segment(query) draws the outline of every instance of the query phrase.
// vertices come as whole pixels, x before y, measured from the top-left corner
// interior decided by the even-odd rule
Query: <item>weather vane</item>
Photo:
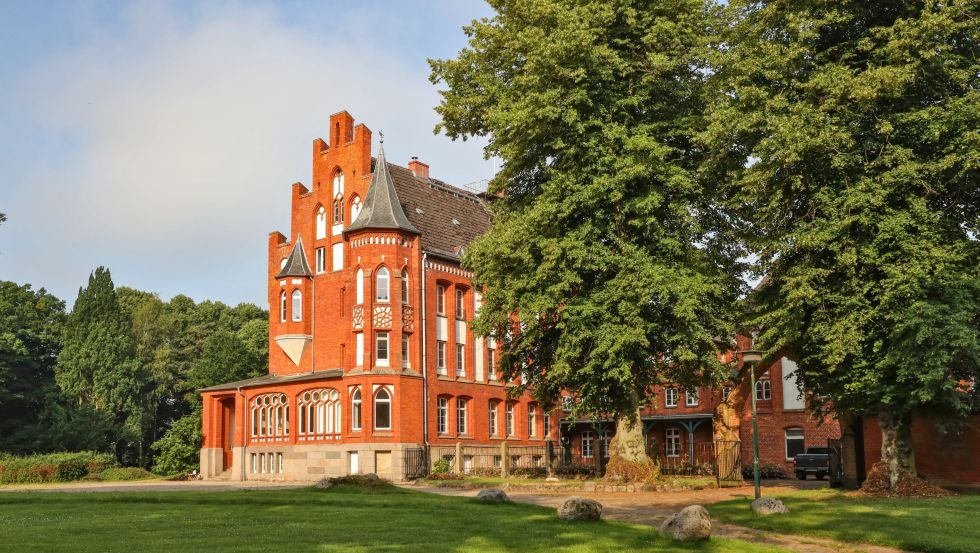
[[[382,130],[379,129],[379,135],[380,143],[384,144],[383,143],[384,139],[384,135]]]

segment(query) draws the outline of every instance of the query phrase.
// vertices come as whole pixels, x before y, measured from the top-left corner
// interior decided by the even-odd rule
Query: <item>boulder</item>
[[[328,489],[334,486],[333,482],[329,479],[324,478],[317,482],[314,487],[318,489]]]
[[[571,496],[566,499],[558,509],[558,517],[562,520],[599,520],[601,515],[602,505],[596,501],[589,499],[576,496]]]
[[[503,490],[492,488],[482,490],[477,494],[476,499],[483,502],[493,503],[508,502],[510,501],[508,496]]]
[[[752,502],[751,508],[754,513],[761,515],[784,514],[789,514],[789,509],[780,500],[766,497],[757,499]]]
[[[705,508],[699,505],[693,505],[687,507],[669,517],[659,528],[660,532],[676,540],[705,540],[709,538],[711,533],[711,524],[709,514]]]

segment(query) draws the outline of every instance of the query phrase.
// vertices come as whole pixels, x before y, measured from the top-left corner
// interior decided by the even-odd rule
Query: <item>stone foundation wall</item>
[[[316,481],[323,478],[357,474],[374,473],[384,478],[396,481],[404,480],[404,453],[407,448],[420,447],[412,443],[360,443],[356,444],[266,445],[234,448],[231,475],[231,480],[294,481]],[[206,480],[221,474],[221,449],[206,448],[201,450],[202,474]]]

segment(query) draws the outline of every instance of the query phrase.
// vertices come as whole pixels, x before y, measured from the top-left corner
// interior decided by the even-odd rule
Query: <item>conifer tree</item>
[[[893,488],[902,472],[915,472],[908,424],[913,413],[966,414],[972,401],[967,385],[980,377],[980,260],[978,256],[980,139],[979,47],[980,13],[977,2],[876,0],[772,2],[730,1],[731,21],[714,79],[717,86],[710,127],[703,137],[713,152],[712,165],[719,179],[732,182],[733,203],[745,207],[746,237],[759,259],[758,272],[765,277],[753,300],[756,324],[763,330],[758,343],[771,352],[789,351],[798,356],[800,380],[810,393],[833,403],[813,402],[814,408],[877,416],[882,428],[882,458],[888,463]]]
[[[464,264],[475,271],[474,283],[484,291],[484,304],[473,328],[496,337],[506,378],[522,376],[535,395],[548,402],[566,388],[577,396],[577,414],[617,416],[617,438],[611,446],[610,468],[618,462],[648,464],[637,412],[650,398],[651,385],[671,383],[689,389],[728,376],[717,355],[734,331],[734,305],[740,290],[737,243],[726,239],[726,220],[714,199],[713,182],[698,179],[701,151],[691,139],[701,123],[704,107],[704,48],[714,12],[702,1],[527,1],[491,0],[498,14],[465,27],[470,44],[453,59],[431,61],[433,83],[444,83],[440,128],[453,138],[487,137],[486,156],[500,156],[504,165],[491,184],[493,222],[490,231],[467,248]]]

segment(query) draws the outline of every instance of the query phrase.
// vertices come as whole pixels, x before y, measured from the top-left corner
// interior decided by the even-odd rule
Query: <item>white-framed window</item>
[[[562,409],[564,411],[572,411],[574,406],[574,397],[566,395],[561,397]]]
[[[550,413],[546,410],[544,410],[542,416],[542,423],[543,437],[548,438],[551,433],[551,418]]]
[[[609,458],[609,443],[610,439],[606,433],[599,434],[598,440],[600,448],[600,452],[603,458]]]
[[[488,374],[488,378],[491,382],[497,380],[496,365],[496,352],[494,348],[489,348],[487,351],[487,356],[488,362],[487,366]]]
[[[292,302],[291,308],[292,310],[292,321],[296,322],[298,321],[302,321],[302,292],[298,289],[293,291],[291,296]]]
[[[488,431],[490,436],[498,436],[498,418],[499,400],[489,400],[488,425]]]
[[[533,405],[529,405],[527,412],[527,433],[528,437],[535,437],[537,433],[536,416],[536,407]]]
[[[355,366],[363,367],[364,363],[365,349],[364,336],[364,332],[357,332],[355,335]]]
[[[360,431],[362,427],[361,420],[362,422],[362,397],[360,387],[355,387],[351,395],[351,431]]]
[[[677,407],[678,401],[678,388],[668,388],[664,390],[665,394],[665,407]]]
[[[298,412],[298,436],[303,437],[321,437],[334,436],[340,434],[342,427],[342,409],[339,392],[331,387],[322,389],[308,390],[297,396]]]
[[[456,354],[456,377],[465,377],[465,344],[455,344]]]
[[[440,340],[437,343],[437,374],[443,375],[447,375],[446,364],[446,341]]]
[[[722,389],[722,402],[727,401],[731,393],[732,389],[732,387],[728,386],[723,386]]]
[[[281,322],[286,322],[287,318],[287,293],[284,291],[282,291],[280,297],[280,318]]]
[[[389,333],[386,331],[376,332],[376,356],[375,360],[377,366],[389,366]]]
[[[344,221],[343,209],[344,205],[343,197],[341,195],[337,195],[333,201],[333,224],[342,224]]]
[[[345,242],[337,242],[332,245],[332,272],[341,271],[344,267],[344,252]]]
[[[467,399],[456,399],[457,433],[464,435],[468,433],[467,407]]]
[[[445,286],[440,284],[436,286],[436,311],[438,315],[445,315]]]
[[[361,210],[362,204],[361,200],[358,195],[354,195],[351,201],[351,205],[350,209],[351,211],[350,222],[353,223],[357,218]]]
[[[461,289],[456,289],[455,293],[456,303],[455,305],[456,309],[455,315],[457,320],[465,320],[466,316],[465,299],[465,290]]]
[[[437,432],[440,434],[444,434],[448,433],[448,398],[444,397],[439,397],[437,401]]]
[[[277,463],[278,473],[283,475],[284,471],[283,462],[283,455],[281,452],[277,452],[279,453],[276,453]]]
[[[685,405],[689,407],[698,406],[699,402],[699,393],[697,389],[692,390],[685,390]]]
[[[587,458],[592,458],[594,455],[594,442],[595,436],[592,431],[583,431],[581,437],[581,447],[582,457]]]
[[[665,440],[666,456],[671,457],[678,457],[680,453],[680,430],[674,426],[666,429],[665,435],[666,441]]]
[[[326,210],[324,206],[320,206],[318,210],[316,215],[315,234],[315,239],[322,239],[326,238],[326,231],[327,221]]]
[[[771,384],[768,379],[764,379],[756,381],[756,388],[755,392],[757,401],[771,400]]]
[[[315,269],[317,274],[321,274],[325,272],[326,261],[325,256],[325,247],[318,247],[315,251]]]
[[[381,387],[375,392],[374,399],[374,430],[391,430],[392,426],[391,413],[391,396],[385,387]]]
[[[401,344],[402,368],[405,369],[410,368],[411,365],[410,360],[410,353],[409,349],[410,339],[410,335],[403,333],[401,336]]]
[[[269,393],[256,396],[250,401],[251,421],[250,435],[254,438],[272,438],[288,436],[289,428],[289,406],[287,396],[281,393]]]
[[[389,278],[389,272],[384,266],[378,269],[376,276],[376,302],[389,302],[390,293]]]
[[[356,273],[355,282],[355,304],[359,305],[364,303],[364,271],[359,268]]]
[[[338,170],[334,175],[333,182],[333,196],[343,195],[344,191],[344,175],[342,171]]]
[[[505,432],[508,437],[516,435],[515,420],[515,407],[514,403],[508,402],[505,407]]]
[[[786,459],[789,460],[793,459],[796,455],[804,453],[805,447],[804,430],[801,428],[787,428],[785,431],[785,449]]]
[[[409,286],[409,281],[407,269],[403,269],[400,276],[401,286],[401,301],[404,305],[410,303]]]

